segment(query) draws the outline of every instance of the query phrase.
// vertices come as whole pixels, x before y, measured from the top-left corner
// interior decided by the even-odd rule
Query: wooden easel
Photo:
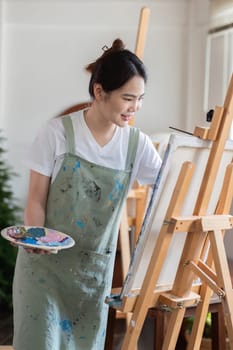
[[[121,223],[119,233],[119,242],[121,254],[121,259],[122,273],[123,279],[125,278],[127,273],[130,261],[131,254],[130,253],[130,246],[128,232],[129,234],[129,228],[130,222],[127,213],[127,202],[123,209]],[[131,190],[128,196],[128,199],[136,200],[136,206],[140,207],[140,214],[138,209],[137,212],[137,216],[133,225],[135,228],[135,237],[137,237],[139,233],[141,224],[143,220],[143,216],[145,211],[147,191],[147,188],[144,186],[139,186],[138,184],[134,184],[134,189]],[[148,28],[150,13],[150,9],[147,7],[143,7],[141,10],[140,15],[135,47],[135,54],[142,60],[144,52],[146,37]],[[134,125],[134,119],[130,120],[130,125]],[[127,317],[127,324],[129,321],[129,317]],[[122,317],[122,313],[119,313],[120,317]],[[136,239],[134,237],[134,242]]]
[[[127,273],[130,261],[130,249],[128,236],[129,226],[128,218],[127,213],[127,203],[123,210],[122,217],[119,234],[119,238],[121,254],[121,258],[122,272],[123,278],[125,278]],[[149,23],[150,10],[148,7],[144,7],[141,9],[138,28],[135,47],[135,53],[141,60],[143,57],[144,50],[145,46],[145,42]],[[143,197],[146,197],[147,191],[144,186],[139,187],[136,183],[133,190],[129,194],[128,198],[138,200],[136,199],[141,199],[141,210],[142,212],[141,217],[136,218],[136,225],[135,223],[136,231],[136,237],[139,233],[138,230],[141,223],[144,212],[145,206],[145,202]],[[130,123],[132,125],[134,124],[134,120],[131,120]]]
[[[161,303],[166,305],[173,310],[162,350],[174,350],[183,319],[186,307],[199,303],[196,314],[188,350],[199,350],[202,333],[211,295],[213,291],[221,298],[226,317],[226,326],[231,348],[233,350],[233,295],[231,282],[223,240],[223,234],[224,230],[232,228],[233,222],[232,217],[228,215],[233,195],[232,190],[233,167],[231,163],[227,169],[224,182],[215,213],[209,217],[205,215],[227,138],[233,118],[233,78],[232,76],[224,103],[222,108],[216,107],[210,128],[196,128],[194,134],[198,136],[212,141],[212,145],[193,214],[189,217],[179,217],[182,205],[194,171],[194,167],[192,163],[186,161],[183,165],[162,225],[140,292],[136,294],[135,298],[131,296],[125,296],[121,308],[126,312],[133,312],[131,320],[122,344],[121,350],[134,350],[149,308]],[[177,231],[188,232],[174,283],[171,291],[163,293],[154,291],[172,236]],[[201,259],[207,238],[210,244],[210,250],[206,263]],[[201,287],[194,290],[192,282],[199,276],[202,281]]]

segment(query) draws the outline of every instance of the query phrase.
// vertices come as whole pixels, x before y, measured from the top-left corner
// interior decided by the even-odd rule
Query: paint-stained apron
[[[125,170],[116,170],[91,163],[75,155],[74,136],[72,121],[68,115],[63,120],[67,142],[67,151],[62,166],[49,191],[45,226],[70,234],[74,239],[76,243],[74,247],[62,251],[57,254],[45,255],[28,254],[25,250],[20,248],[17,260],[14,284],[14,313],[15,325],[14,346],[15,350],[103,350],[104,346],[108,307],[105,303],[105,297],[110,293],[121,210],[127,194],[132,168],[134,162],[138,139],[138,132],[137,128],[131,128]]]

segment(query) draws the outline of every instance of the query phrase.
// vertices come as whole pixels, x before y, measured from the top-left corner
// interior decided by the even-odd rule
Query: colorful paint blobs
[[[18,239],[16,238],[21,238],[25,236],[26,234],[26,229],[24,227],[20,227],[14,226],[16,227],[10,227],[7,231],[7,235],[8,233],[9,237],[15,238]]]
[[[41,236],[39,240],[44,243],[48,243],[58,241],[56,242],[61,242],[68,237],[64,237],[63,235],[58,232],[52,230],[48,230],[46,235],[42,237]]]
[[[31,227],[33,228],[28,228],[27,231],[27,236],[30,236],[36,238],[36,237],[40,237],[45,236],[46,233],[44,228],[38,227]]]
[[[67,235],[64,235],[64,234],[51,229],[46,229],[42,227],[30,227],[26,228],[22,226],[22,227],[18,226],[20,227],[10,227],[7,231],[8,236],[13,238],[18,241],[25,244],[38,245],[38,246],[43,245],[54,247],[66,245],[70,239]]]

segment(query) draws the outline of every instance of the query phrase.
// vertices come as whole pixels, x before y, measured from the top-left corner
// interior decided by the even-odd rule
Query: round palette
[[[31,226],[13,226],[3,229],[1,232],[2,237],[11,242],[15,245],[22,246],[26,248],[31,248],[35,249],[48,250],[52,252],[52,253],[56,253],[60,250],[69,248],[74,246],[75,242],[72,237],[64,233],[51,229],[43,227]]]

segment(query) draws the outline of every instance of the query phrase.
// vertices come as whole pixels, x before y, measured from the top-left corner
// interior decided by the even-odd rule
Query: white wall
[[[222,106],[224,101],[225,95],[233,70],[233,28],[225,28],[225,30],[217,31],[219,32],[209,34],[207,40],[207,67],[206,71],[207,75],[205,93],[204,108],[208,109],[216,105]],[[232,0],[212,0],[210,8],[210,18],[209,25],[211,29],[226,26],[233,23],[233,4]],[[232,230],[227,230],[224,238],[226,251],[228,258],[233,259]],[[233,138],[233,125],[230,132],[230,138]],[[233,204],[231,210],[231,216],[233,213]]]
[[[188,130],[192,132],[196,125],[201,125],[205,124],[206,116],[206,112],[204,109],[204,82],[205,72],[206,50],[206,40],[208,31],[209,17],[209,1],[196,0],[194,1],[190,1],[189,12],[188,39],[188,48],[186,53],[188,62],[186,75],[183,79],[183,83],[186,82],[186,93],[182,101],[186,106],[186,113],[184,117],[185,122],[184,126]]]
[[[8,140],[9,160],[20,177],[15,180],[13,185],[16,196],[24,206],[27,189],[28,173],[23,164],[23,159],[30,144],[41,124],[67,107],[71,105],[89,98],[87,88],[89,77],[83,69],[85,65],[100,55],[102,46],[109,45],[117,37],[121,37],[129,49],[134,50],[140,11],[143,5],[151,8],[151,15],[144,56],[144,60],[148,68],[149,79],[143,108],[136,119],[136,125],[149,134],[169,131],[169,125],[191,130],[203,117],[204,62],[209,0],[121,0],[115,1],[105,0],[46,0],[1,0],[4,9],[0,14],[3,27],[0,31],[0,51],[3,55],[1,60],[3,69],[1,80],[1,91],[2,97],[0,126],[6,133]]]

